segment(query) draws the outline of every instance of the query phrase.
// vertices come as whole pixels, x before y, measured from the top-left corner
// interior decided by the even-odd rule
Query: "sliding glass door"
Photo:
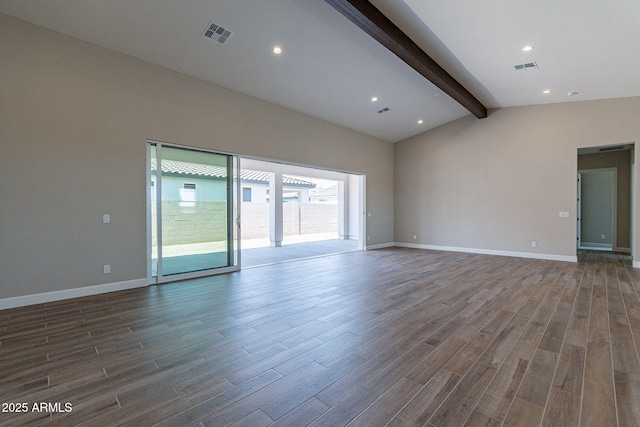
[[[239,165],[237,156],[184,148],[151,141],[148,145],[149,173],[149,275],[152,283],[157,283],[232,271],[240,269],[239,251],[238,174]]]

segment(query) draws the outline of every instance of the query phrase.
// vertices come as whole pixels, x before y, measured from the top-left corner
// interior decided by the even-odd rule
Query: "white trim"
[[[640,268],[640,261],[633,261],[633,268]]]
[[[496,250],[472,248],[455,247],[432,245],[417,244],[397,242],[396,241],[395,246],[400,247],[421,249],[447,251],[454,252],[460,252],[491,255],[538,259],[569,262],[577,262],[577,256],[569,256],[549,254]]]
[[[358,183],[359,199],[359,204],[358,208],[360,213],[359,229],[358,250],[366,250],[366,243],[368,239],[367,229],[366,200],[366,174],[361,174],[363,175],[359,175]]]
[[[397,246],[395,242],[390,242],[388,243],[379,244],[373,245],[367,245],[365,248],[365,250],[372,250],[386,248]]]
[[[232,249],[234,256],[234,261],[233,266],[237,267],[237,271],[242,270],[242,233],[241,226],[242,216],[241,214],[242,198],[241,157],[237,155],[233,155],[232,158],[233,167],[235,167],[236,176],[235,181],[235,188],[236,196],[235,205],[233,208],[233,213],[235,217],[233,221],[233,225],[235,228],[235,233],[232,233],[232,241],[230,249]]]
[[[152,230],[152,209],[153,209],[151,197],[151,184],[152,180],[151,161],[152,150],[156,150],[157,155],[157,147],[149,142],[146,143],[146,178],[145,176],[146,183],[146,240],[147,278],[149,284],[151,284],[153,275],[152,268],[152,238],[154,230]],[[154,185],[154,201],[157,197],[157,181]]]
[[[80,297],[89,296],[124,290],[144,287],[148,286],[146,278],[84,287],[29,295],[0,299],[0,310],[51,302]]]
[[[162,284],[194,279],[199,278],[208,277],[240,271],[239,266],[229,266],[225,267],[222,267],[183,273],[173,274],[165,276],[162,276],[162,282],[157,282],[156,280],[152,280],[149,284],[150,285]]]
[[[630,215],[630,253],[633,259],[635,258],[636,246],[635,224],[636,218],[636,198],[635,194],[636,188],[636,151],[635,142],[634,142],[631,149],[631,153],[630,160],[631,160],[630,173],[631,182],[630,185],[631,189],[630,206],[631,210]],[[640,268],[640,266],[636,267],[635,262],[633,268]]]

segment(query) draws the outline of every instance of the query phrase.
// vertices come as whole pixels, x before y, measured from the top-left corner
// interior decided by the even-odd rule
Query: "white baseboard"
[[[146,278],[145,278],[133,280],[71,289],[8,298],[0,299],[0,310],[38,304],[51,302],[80,297],[100,294],[117,291],[143,287],[149,286]]]
[[[386,243],[374,245],[367,245],[365,246],[365,250],[372,250],[385,248],[397,246],[396,245],[394,242],[388,242],[390,243]]]
[[[401,247],[421,249],[457,252],[472,253],[490,255],[538,259],[569,262],[577,262],[577,256],[569,256],[549,254],[523,252],[511,251],[505,251],[485,249],[455,247],[419,244],[396,242],[395,246]]]

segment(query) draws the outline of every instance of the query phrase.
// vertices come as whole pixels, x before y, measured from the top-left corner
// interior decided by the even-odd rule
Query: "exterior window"
[[[195,208],[196,200],[196,184],[185,183],[183,188],[179,190],[180,197],[180,201],[179,205],[183,208]]]
[[[242,201],[245,202],[251,202],[252,200],[252,189],[250,188],[243,187],[242,190]]]

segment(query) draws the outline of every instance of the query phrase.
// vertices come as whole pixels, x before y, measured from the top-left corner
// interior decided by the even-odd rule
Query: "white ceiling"
[[[467,111],[354,25],[322,0],[0,0],[0,12],[295,110],[392,142],[398,141],[466,115]],[[634,96],[640,96],[640,50],[635,44],[640,38],[640,0],[539,0],[532,2],[505,0],[371,0],[375,5],[483,103],[489,108]],[[224,46],[203,38],[202,34],[211,20],[235,33]],[[515,72],[513,65],[536,61],[538,70]],[[282,46],[283,52],[279,57],[271,52],[274,45]],[[532,52],[522,52],[522,47],[529,44],[535,46]],[[377,114],[384,106],[392,109],[387,114]],[[371,96],[378,96],[379,102],[371,103]],[[569,98],[567,92],[580,92]],[[544,88],[553,91],[544,96]]]

